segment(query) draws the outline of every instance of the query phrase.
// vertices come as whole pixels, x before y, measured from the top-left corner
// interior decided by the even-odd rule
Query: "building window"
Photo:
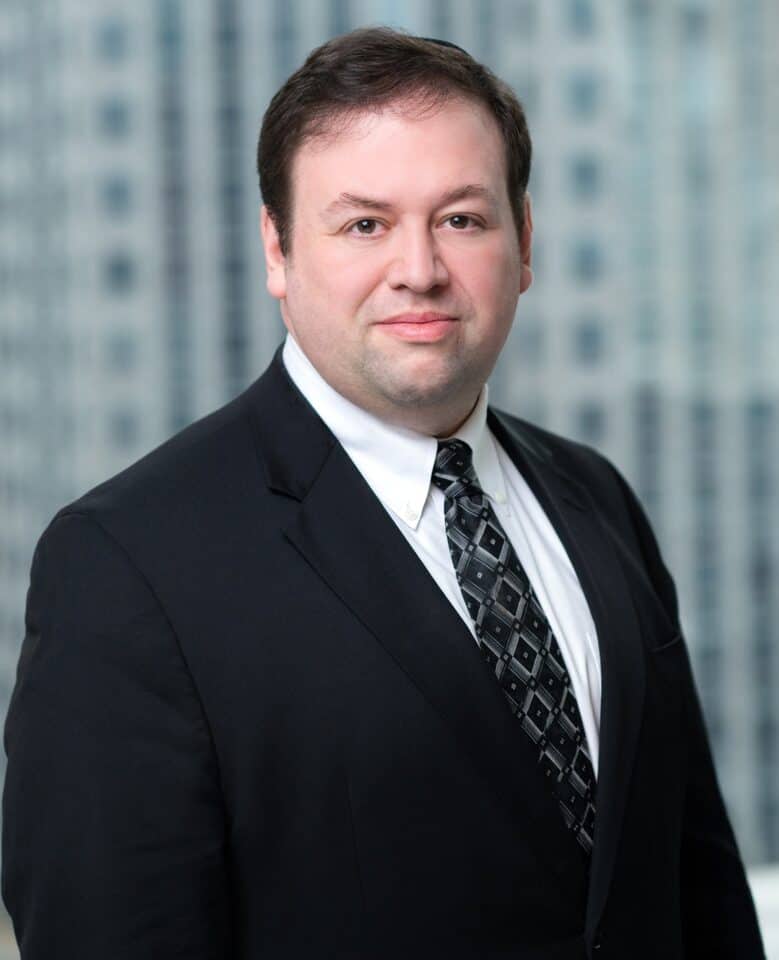
[[[511,4],[507,5],[505,14],[508,19],[507,23],[512,36],[521,41],[533,40],[537,36],[539,22],[538,9],[538,0],[514,0]]]
[[[106,343],[106,358],[108,367],[114,372],[125,373],[135,368],[137,357],[137,344],[135,338],[127,332],[111,334]]]
[[[567,92],[570,109],[574,116],[581,119],[590,119],[597,113],[600,90],[599,78],[590,70],[576,70],[569,75],[567,88]]]
[[[224,139],[223,145],[228,148],[234,145],[238,142],[241,128],[240,119],[240,114],[238,108],[232,105],[227,105],[220,108],[218,112],[218,122],[220,134]]]
[[[274,4],[275,10],[275,24],[270,47],[274,52],[276,59],[275,65],[277,81],[274,86],[278,85],[291,71],[296,60],[296,42],[298,33],[295,21],[295,7],[285,0],[277,0]]]
[[[541,85],[537,76],[529,71],[523,70],[520,74],[515,76],[514,88],[526,114],[531,115],[536,114],[540,108]]]
[[[710,188],[712,180],[710,164],[711,158],[704,150],[696,145],[695,149],[688,150],[684,159],[685,169],[685,175],[688,187],[692,190],[704,191]]]
[[[576,433],[585,442],[591,444],[597,444],[601,442],[605,433],[606,415],[602,405],[596,402],[585,402],[579,406],[576,416]]]
[[[516,329],[517,354],[519,361],[525,365],[536,365],[543,359],[544,347],[543,327],[541,321],[534,317],[525,316],[518,318]]]
[[[174,151],[182,148],[184,131],[184,117],[179,101],[169,97],[162,104],[160,110],[160,124],[164,133],[165,145],[168,150]]]
[[[235,180],[226,180],[221,188],[222,202],[224,217],[224,221],[228,224],[240,223],[243,217],[245,200],[243,187],[239,181]]]
[[[180,221],[184,218],[186,210],[186,184],[180,179],[169,179],[164,184],[162,196],[166,212],[166,219],[171,223],[175,223],[177,228]]]
[[[695,580],[696,596],[697,605],[702,625],[706,623],[706,618],[717,618],[721,597],[721,586],[716,558],[717,545],[713,532],[703,528],[698,530],[694,538],[696,558]]]
[[[575,198],[588,200],[599,194],[601,183],[601,176],[600,165],[595,156],[583,154],[571,158],[569,169],[569,175],[572,193]]]
[[[754,510],[760,510],[769,502],[774,486],[773,467],[774,458],[771,441],[773,429],[773,418],[774,408],[769,401],[755,398],[749,402],[746,411],[747,447],[748,461],[747,478],[750,502]]]
[[[113,445],[119,448],[126,448],[134,446],[138,442],[139,432],[139,424],[138,417],[130,410],[116,410],[109,417],[109,433]]]
[[[659,319],[658,314],[658,309],[656,303],[652,301],[643,301],[638,304],[636,315],[636,333],[638,338],[641,342],[649,344],[655,342],[658,338]]]
[[[659,467],[661,460],[661,438],[662,416],[660,398],[656,387],[646,383],[638,388],[635,399],[635,417],[636,429],[634,433],[637,442],[636,455],[638,474],[638,492],[651,516],[659,498]]]
[[[132,196],[131,185],[128,179],[121,175],[112,175],[105,179],[101,188],[101,197],[103,208],[107,214],[113,217],[123,217],[130,211]]]
[[[228,9],[228,5],[224,5],[216,32],[217,45],[221,48],[221,53],[228,57],[232,57],[238,46],[238,29],[234,10]]]
[[[604,345],[602,328],[597,317],[583,319],[577,323],[574,331],[575,357],[580,364],[593,364],[598,362],[603,356]]]
[[[701,6],[690,6],[681,11],[681,18],[683,35],[685,40],[690,43],[697,43],[704,40],[708,24],[708,12]]]
[[[712,324],[712,310],[710,305],[707,301],[700,299],[694,299],[690,304],[689,308],[690,314],[690,327],[692,336],[694,341],[699,344],[710,341],[713,333]]]
[[[170,256],[165,265],[165,276],[168,282],[174,290],[183,295],[185,288],[190,276],[190,264],[184,253],[183,247],[181,247]]]
[[[602,249],[596,241],[589,239],[583,239],[574,243],[571,254],[571,272],[574,280],[586,284],[590,284],[599,280],[603,272],[603,256]]]
[[[452,32],[451,23],[451,12],[449,8],[449,0],[431,0],[430,7],[430,12],[431,34],[435,37],[446,37]]]
[[[97,47],[100,57],[107,62],[119,62],[126,58],[128,50],[128,32],[126,23],[118,18],[103,21],[99,26],[97,34]]]
[[[719,646],[711,641],[709,636],[697,650],[695,662],[695,674],[699,682],[709,735],[714,744],[719,745],[721,741],[722,732],[722,699],[721,695],[722,669],[722,652]]]
[[[158,29],[158,40],[162,55],[162,62],[165,68],[178,65],[178,61],[180,57],[182,40],[180,20],[181,16],[180,5],[174,0],[163,0],[158,5],[159,24]]]
[[[773,415],[773,408],[770,402],[761,398],[755,398],[749,401],[747,408],[747,426],[750,432],[755,438],[759,438],[759,442],[766,442],[769,440],[772,427]]]
[[[123,99],[116,97],[112,97],[103,101],[99,106],[99,123],[100,129],[105,136],[112,138],[122,138],[128,134],[130,126],[130,112],[128,103]]]
[[[223,259],[221,266],[224,275],[228,283],[232,286],[238,286],[244,282],[246,278],[246,263],[244,259],[238,256],[230,256]]]
[[[707,510],[707,502],[717,495],[716,461],[717,410],[709,399],[699,399],[692,402],[691,410],[691,441],[693,489],[699,507],[703,510]]]
[[[350,22],[349,9],[349,4],[344,0],[331,0],[331,35],[338,35],[348,31]]]
[[[128,254],[118,253],[109,256],[104,263],[104,281],[107,288],[113,294],[126,294],[134,287],[136,280],[136,267],[135,262]]]
[[[572,33],[576,36],[581,37],[587,37],[592,35],[595,30],[595,21],[594,10],[592,0],[568,0],[568,19]]]
[[[766,604],[769,600],[774,580],[773,560],[768,545],[757,543],[752,550],[749,568],[749,573],[753,596],[758,604]]]

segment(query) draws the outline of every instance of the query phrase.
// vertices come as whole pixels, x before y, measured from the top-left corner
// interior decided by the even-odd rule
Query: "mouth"
[[[457,317],[435,312],[399,314],[381,321],[377,325],[391,335],[407,341],[431,343],[440,340],[450,334],[459,321]]]

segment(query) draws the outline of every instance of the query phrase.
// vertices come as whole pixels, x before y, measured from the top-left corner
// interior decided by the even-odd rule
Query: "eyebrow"
[[[388,212],[393,210],[393,206],[390,202],[373,198],[362,197],[346,192],[342,192],[338,199],[329,204],[324,210],[322,215],[326,217],[346,210],[358,208]],[[492,191],[482,184],[468,184],[447,192],[440,197],[437,206],[445,206],[464,199],[480,199],[486,201],[493,209],[497,209],[497,200]]]

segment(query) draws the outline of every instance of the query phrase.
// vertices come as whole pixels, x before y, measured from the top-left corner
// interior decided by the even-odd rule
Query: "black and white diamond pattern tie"
[[[538,761],[561,808],[565,823],[588,854],[592,849],[595,808],[595,778],[579,710],[559,645],[525,572],[475,475],[470,447],[461,440],[440,441],[431,481],[445,494],[445,520],[448,543],[457,579],[474,624],[480,649],[499,682],[514,715],[538,749]]]

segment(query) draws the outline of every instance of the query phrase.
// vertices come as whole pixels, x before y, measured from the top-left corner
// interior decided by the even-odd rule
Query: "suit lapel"
[[[469,760],[503,803],[542,863],[563,873],[579,853],[537,767],[535,751],[514,720],[469,631],[346,454],[288,378],[278,357],[270,369],[251,390],[250,405],[269,485],[279,493],[301,501],[284,531],[289,541],[379,643],[440,716]]]
[[[596,823],[587,918],[588,933],[595,929],[605,905],[618,844],[641,721],[645,683],[643,650],[639,625],[628,585],[612,539],[602,524],[587,491],[558,467],[549,451],[506,419],[490,411],[490,426],[525,478],[553,524],[575,569],[595,623],[599,643],[602,678]]]
[[[299,502],[285,531],[287,539],[373,636],[439,714],[468,758],[502,801],[545,866],[564,872],[578,852],[537,769],[535,751],[516,725],[468,630],[338,443],[286,374],[279,353],[268,371],[244,394],[269,488]],[[489,425],[524,476],[555,527],[577,573],[597,628],[602,668],[602,688],[597,811],[587,919],[587,931],[594,929],[605,904],[619,838],[640,724],[644,692],[644,664],[637,618],[612,538],[602,524],[587,491],[557,465],[551,453],[519,425],[490,411]]]

